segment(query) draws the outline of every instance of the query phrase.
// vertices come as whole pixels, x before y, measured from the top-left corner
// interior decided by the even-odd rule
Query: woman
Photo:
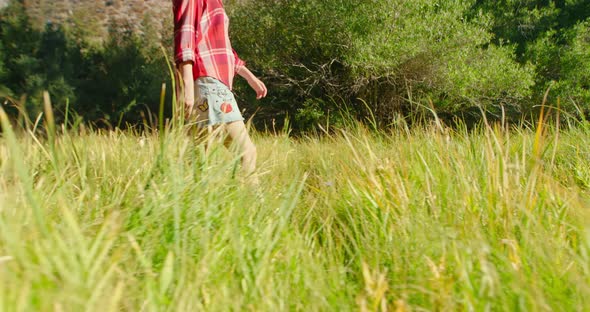
[[[189,116],[196,119],[198,125],[210,127],[215,126],[221,126],[231,139],[238,147],[242,156],[242,169],[247,176],[254,172],[256,165],[256,149],[249,135],[232,91],[233,78],[236,74],[244,78],[257,94],[257,99],[265,98],[267,91],[266,87],[245,65],[232,48],[228,31],[229,19],[225,11],[221,0],[173,0],[175,38],[174,42],[175,60],[182,79],[182,92],[180,99],[184,99],[185,111]]]

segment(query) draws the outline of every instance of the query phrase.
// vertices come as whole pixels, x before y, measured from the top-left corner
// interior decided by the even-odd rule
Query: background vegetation
[[[550,1],[515,0],[509,1],[462,0],[454,1],[391,0],[261,1],[226,1],[232,20],[231,36],[235,47],[249,64],[269,85],[271,92],[268,99],[257,104],[245,83],[238,83],[237,92],[248,117],[256,111],[258,124],[280,123],[289,115],[296,129],[309,129],[321,124],[337,124],[343,115],[351,115],[362,121],[369,118],[381,127],[389,125],[401,118],[409,120],[433,108],[447,121],[457,117],[468,121],[481,115],[482,108],[493,116],[504,114],[517,121],[535,111],[546,89],[552,86],[551,104],[556,105],[559,96],[562,109],[577,116],[585,115],[590,97],[590,4],[584,0]],[[160,84],[169,80],[162,45],[170,52],[171,38],[171,14],[164,3],[165,18],[142,13],[133,21],[107,20],[107,31],[102,31],[93,11],[100,12],[99,4],[88,5],[56,23],[41,23],[31,17],[33,11],[52,12],[52,8],[31,2],[13,1],[1,13],[0,84],[3,96],[18,99],[25,94],[28,112],[33,116],[40,111],[40,95],[43,90],[50,91],[60,111],[64,111],[66,103],[86,121],[134,124],[158,106]]]
[[[67,22],[60,23],[46,22],[42,29],[34,27],[35,23],[28,13],[32,8],[19,1],[12,1],[10,5],[2,10],[0,24],[2,47],[2,76],[0,81],[2,96],[26,109],[27,115],[34,119],[42,110],[42,91],[49,90],[59,117],[64,117],[67,105],[71,111],[77,113],[83,121],[103,125],[113,126],[138,123],[142,121],[142,115],[148,117],[151,112],[156,112],[162,83],[169,82],[168,68],[165,59],[165,54],[161,49],[159,34],[150,31],[150,25],[143,26],[143,33],[126,25],[125,21],[109,20],[106,34],[101,34],[98,21],[86,18],[93,13],[73,15]]]
[[[130,21],[100,19],[101,2],[83,2],[67,18],[47,20],[43,18],[68,0],[13,1],[0,12],[0,91],[5,100],[0,113],[0,311],[193,311],[197,310],[310,311],[583,311],[590,310],[590,225],[589,221],[590,129],[584,117],[588,106],[589,25],[587,4],[581,1],[420,1],[385,0],[227,1],[235,47],[272,89],[269,99],[256,103],[242,81],[237,91],[248,116],[257,111],[259,125],[278,128],[288,115],[297,131],[332,126],[325,136],[290,136],[288,128],[268,134],[252,133],[259,152],[259,186],[245,184],[239,173],[239,157],[213,138],[209,145],[175,124],[157,129],[89,129],[87,122],[103,127],[140,123],[158,109],[161,82],[168,80],[165,56],[170,54],[170,28],[160,28],[149,14]],[[535,115],[543,94],[550,85],[548,105],[561,105],[562,110],[545,111],[534,125],[510,128],[500,123],[467,124],[481,116],[518,120]],[[442,117],[423,124],[411,123],[432,110]],[[52,92],[53,110],[44,99],[43,89]],[[35,126],[27,118],[34,119],[45,108],[44,115]],[[441,121],[464,120],[448,128]],[[16,128],[4,111],[21,123]]]

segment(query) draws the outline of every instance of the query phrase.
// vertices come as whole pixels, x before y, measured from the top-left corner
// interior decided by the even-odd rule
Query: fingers
[[[186,102],[185,105],[184,109],[185,119],[189,119],[192,115],[193,113],[194,103],[192,102]]]
[[[263,82],[259,81],[259,83],[257,86],[257,90],[256,88],[257,94],[257,99],[260,99],[266,97],[267,93],[267,89]]]
[[[260,82],[262,83],[262,85],[264,92],[263,97],[266,97],[267,93],[267,88],[264,83]]]
[[[248,81],[249,84],[256,93],[256,98],[259,99],[266,97],[268,91],[264,83],[260,80],[256,78],[253,79],[249,80]]]
[[[190,109],[186,108],[184,114],[184,116],[186,120],[190,119],[192,114],[191,115],[192,111]]]

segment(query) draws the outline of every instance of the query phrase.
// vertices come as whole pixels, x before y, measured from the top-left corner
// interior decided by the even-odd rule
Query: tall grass
[[[206,150],[198,140],[179,130],[169,130],[163,140],[155,134],[112,131],[81,133],[70,131],[44,141],[31,133],[14,134],[3,114],[4,133],[0,143],[0,311],[193,311],[198,310],[307,311],[538,310],[590,310],[590,227],[587,193],[590,186],[590,131],[582,127],[559,132],[546,126],[542,131],[484,127],[474,131],[445,129],[438,127],[377,133],[358,127],[329,136],[292,139],[286,134],[254,136],[259,152],[259,187],[241,183],[238,158],[220,145]]]

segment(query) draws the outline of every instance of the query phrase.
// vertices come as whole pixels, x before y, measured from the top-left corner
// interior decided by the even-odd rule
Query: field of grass
[[[171,131],[164,136],[135,134],[130,132],[71,132],[46,141],[29,134],[5,131],[0,141],[0,311],[447,311],[590,311],[590,131],[582,126],[565,131],[503,130],[494,127],[471,131],[442,129],[435,126],[412,130],[402,129],[378,134],[356,127],[319,138],[290,138],[287,134],[255,135],[259,156],[260,187],[242,183],[237,156],[218,144],[206,152],[203,145],[179,131]]]

